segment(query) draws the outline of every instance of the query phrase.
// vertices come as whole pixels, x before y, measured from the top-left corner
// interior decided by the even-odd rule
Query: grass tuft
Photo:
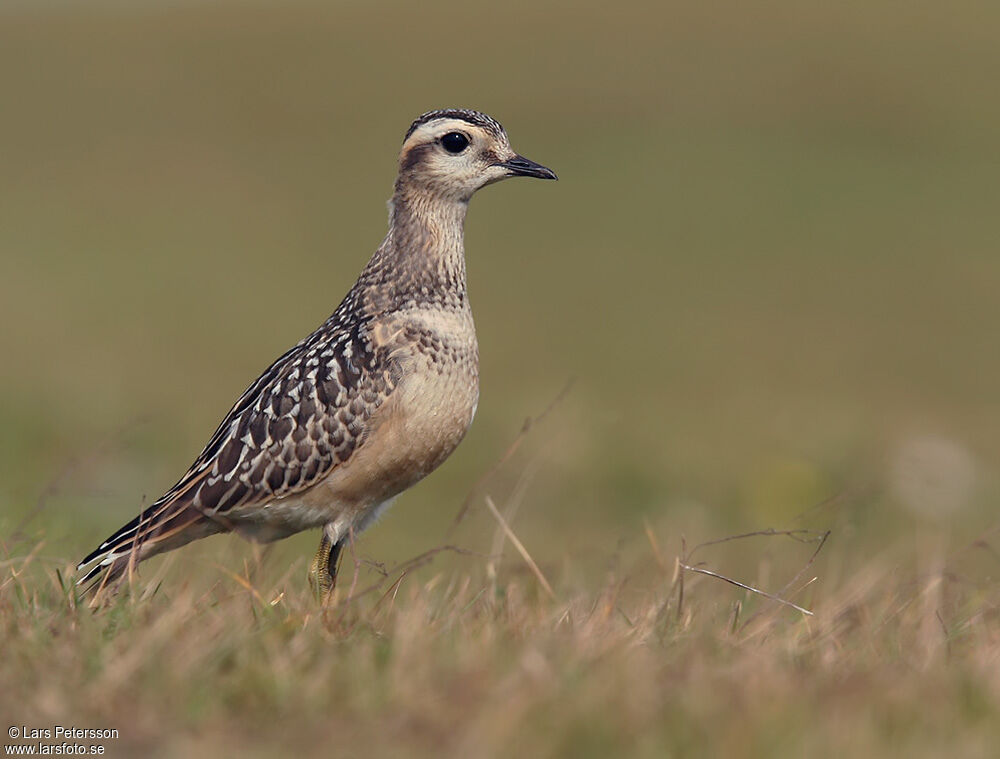
[[[98,610],[84,608],[63,566],[42,558],[43,542],[5,561],[0,589],[3,682],[20,684],[0,694],[0,708],[13,724],[70,723],[117,727],[124,737],[117,747],[172,755],[238,751],[258,756],[280,749],[310,755],[324,753],[334,736],[357,750],[422,756],[506,756],[528,744],[540,755],[597,755],[605,746],[637,756],[678,755],[697,745],[762,757],[779,750],[804,755],[938,755],[945,748],[967,757],[1000,739],[996,711],[1000,697],[1000,582],[965,574],[969,557],[994,561],[990,534],[948,555],[930,543],[864,560],[830,548],[827,533],[769,530],[703,542],[669,560],[649,524],[633,552],[595,588],[575,587],[573,565],[553,575],[552,593],[546,591],[537,565],[466,552],[454,566],[444,566],[457,549],[444,545],[389,568],[356,556],[346,558],[342,593],[322,609],[299,576],[270,572],[266,550],[235,572],[220,566],[210,579],[189,570],[139,575]],[[712,551],[712,565],[741,564],[738,545],[759,561],[762,538],[771,550],[767,572],[739,579],[691,563]],[[783,574],[791,578],[775,593],[755,587]],[[828,578],[837,565],[851,567],[832,583]]]

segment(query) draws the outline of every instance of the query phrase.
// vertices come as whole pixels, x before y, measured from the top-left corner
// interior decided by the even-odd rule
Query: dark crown
[[[410,126],[404,138],[404,143],[418,127],[433,120],[441,118],[449,118],[463,120],[471,124],[488,130],[498,138],[502,137],[505,133],[501,124],[491,117],[483,113],[467,109],[440,109],[427,112],[418,117]]]

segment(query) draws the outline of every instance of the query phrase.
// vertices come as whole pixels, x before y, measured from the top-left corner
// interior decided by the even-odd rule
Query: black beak
[[[513,176],[524,176],[544,179],[557,180],[557,175],[550,169],[535,162],[516,154],[515,157],[499,164],[509,170]]]

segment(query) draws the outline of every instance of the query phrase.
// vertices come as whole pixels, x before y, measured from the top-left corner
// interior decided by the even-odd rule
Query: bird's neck
[[[453,293],[464,297],[466,282],[463,233],[468,202],[415,192],[404,186],[397,186],[390,204],[390,227],[386,239],[369,264],[369,269],[377,270],[382,281],[403,287],[440,294]]]

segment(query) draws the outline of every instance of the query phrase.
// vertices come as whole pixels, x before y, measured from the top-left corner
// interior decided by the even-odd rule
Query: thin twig
[[[404,575],[431,562],[436,554],[444,552],[451,552],[463,555],[482,557],[482,553],[452,545],[445,545],[431,549],[403,562],[397,564],[387,570],[379,568],[374,569],[383,577],[373,583],[344,598],[339,604],[347,604],[357,600],[381,588],[389,578],[398,572]]]
[[[394,602],[400,586],[407,573],[404,571],[398,578],[385,592],[373,606],[371,610],[371,615],[373,618],[385,600],[388,598],[390,599],[390,611]]]
[[[821,545],[829,535],[829,531],[821,531],[801,528],[788,530],[777,530],[772,528],[749,532],[708,541],[698,544],[685,554],[685,560],[689,562],[697,550],[711,546],[752,537],[786,536],[803,543],[810,543],[820,541]]]
[[[684,571],[683,573],[680,557],[677,557],[675,561],[675,576],[678,590],[677,595],[677,604],[676,619],[678,622],[681,620],[684,600]],[[682,548],[682,552],[686,555],[686,539],[682,534],[681,538]]]
[[[505,518],[508,524],[513,521],[522,503],[529,486],[540,464],[540,458],[534,458],[528,462],[521,474],[508,500],[506,509]],[[491,557],[486,566],[487,576],[493,580],[495,586],[496,576],[496,565],[502,559],[504,543],[506,536],[502,529],[497,528],[490,550]]]
[[[562,389],[543,411],[536,416],[527,418],[518,434],[503,454],[473,485],[462,504],[445,536],[445,540],[450,540],[455,530],[466,516],[476,496],[481,490],[484,485],[516,452],[521,445],[531,429],[549,415],[552,410],[567,396],[576,379],[570,378]]]
[[[834,506],[850,497],[861,497],[875,490],[873,486],[869,485],[848,487],[818,502],[796,515],[792,520],[796,522],[800,522],[832,506]]]
[[[644,517],[643,523],[646,536],[651,546],[655,560],[661,569],[665,572],[669,569],[667,562],[663,556],[658,543],[648,520]]]
[[[813,612],[784,599],[780,597],[730,578],[718,573],[699,567],[695,567],[681,562],[680,567],[685,570],[702,574],[722,580],[733,585],[749,591],[790,607],[808,616],[814,616]]]
[[[214,568],[230,578],[246,590],[255,599],[262,605],[266,605],[266,601],[247,577],[238,574],[217,563],[213,564]]]
[[[818,545],[806,563],[779,592],[779,595],[785,595],[788,589],[797,582],[800,577],[809,569],[816,559],[818,555],[825,545],[832,532],[831,530],[826,530],[819,538]]]
[[[825,545],[826,542],[832,533],[832,530],[827,530],[819,536],[818,546],[804,565],[779,591],[778,595],[782,597],[787,596],[789,590],[815,561],[818,555]],[[763,609],[749,616],[740,628],[742,630],[750,626],[760,615],[764,613]],[[808,586],[815,582],[817,578],[813,577],[791,595],[797,595]]]
[[[534,561],[524,546],[511,529],[491,499],[488,495],[485,498],[485,503],[504,531],[511,542],[521,555],[527,565],[535,575],[539,582],[553,601],[557,600],[556,595],[538,566]]]
[[[951,642],[949,632],[944,620],[939,610],[935,610],[935,615],[940,625],[944,638],[946,653],[946,658],[950,660],[952,652],[951,649]]]

